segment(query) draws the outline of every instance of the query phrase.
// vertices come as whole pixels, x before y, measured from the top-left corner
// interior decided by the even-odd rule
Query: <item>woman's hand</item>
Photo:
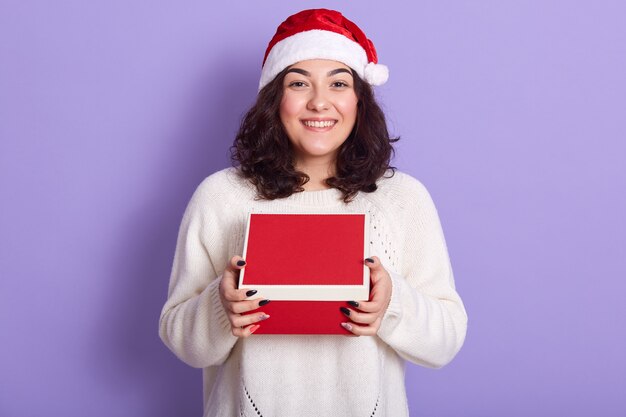
[[[256,294],[257,290],[241,289],[237,289],[237,284],[240,270],[245,266],[245,261],[240,256],[234,256],[230,261],[223,274],[219,289],[220,298],[229,320],[231,324],[231,330],[233,335],[239,337],[247,337],[259,328],[260,324],[254,324],[270,317],[262,312],[246,315],[241,314],[256,309],[266,304],[270,301],[261,299],[249,300],[245,299]]]
[[[392,286],[390,274],[384,268],[378,258],[374,256],[365,260],[365,264],[370,268],[370,278],[372,285],[370,293],[370,301],[349,301],[348,304],[354,308],[341,307],[341,311],[352,321],[341,324],[347,330],[358,336],[365,335],[376,335],[391,298]]]

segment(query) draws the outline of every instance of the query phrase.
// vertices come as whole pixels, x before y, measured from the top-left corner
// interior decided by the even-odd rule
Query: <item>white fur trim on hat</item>
[[[365,66],[364,71],[364,77],[365,81],[372,85],[376,86],[384,84],[388,80],[389,76],[389,71],[387,66],[380,64],[374,64],[372,61]]]
[[[368,63],[365,50],[357,43],[340,34],[324,30],[311,30],[295,34],[276,43],[270,52],[262,69],[259,85],[259,91],[271,81],[283,70],[289,66],[304,60],[315,59],[327,59],[339,61],[350,67],[362,78],[369,82],[366,71],[366,66],[385,67],[379,64]],[[383,79],[382,72],[375,68],[372,78],[379,81]],[[381,84],[385,82],[388,76],[388,72]]]

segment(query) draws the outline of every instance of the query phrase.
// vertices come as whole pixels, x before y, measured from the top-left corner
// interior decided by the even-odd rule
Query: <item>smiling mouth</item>
[[[337,120],[326,120],[322,121],[306,120],[302,120],[302,122],[305,126],[313,128],[328,128],[334,126],[337,122]]]

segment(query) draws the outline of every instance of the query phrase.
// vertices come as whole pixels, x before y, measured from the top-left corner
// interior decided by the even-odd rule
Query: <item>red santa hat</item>
[[[378,63],[376,51],[373,44],[356,24],[344,17],[340,12],[326,9],[312,9],[299,12],[287,18],[277,29],[276,33],[268,45],[264,58],[259,86],[259,90],[269,83],[284,69],[297,62],[310,59],[326,59],[339,61],[350,67],[363,79],[371,85],[382,85],[387,81],[389,73],[386,66]]]

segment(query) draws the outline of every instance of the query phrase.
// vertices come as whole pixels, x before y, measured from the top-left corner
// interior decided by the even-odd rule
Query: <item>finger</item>
[[[351,333],[353,336],[357,336],[353,331],[356,325],[352,323],[348,322],[342,322],[341,325],[344,329]]]
[[[271,301],[267,300],[263,300],[258,299],[254,300],[238,301],[227,303],[227,309],[231,312],[235,314],[239,314],[254,310],[265,305]]]
[[[240,256],[233,256],[228,263],[225,268],[223,275],[234,283],[239,275],[239,270],[243,269],[246,264],[245,260]]]
[[[379,313],[381,309],[382,305],[382,301],[378,300],[376,296],[374,296],[371,301],[359,301],[359,303],[358,310],[362,312],[369,313]]]
[[[244,259],[240,256],[236,255],[238,256],[233,256],[230,260],[229,264],[227,265],[226,270],[230,272],[236,272],[244,268],[246,264],[246,263]]]
[[[238,337],[245,338],[249,336],[257,330],[261,326],[258,324],[254,324],[256,325],[250,325],[246,327],[242,328],[238,327],[233,327],[231,331],[234,336]]]
[[[227,265],[223,273],[221,286],[225,293],[232,290],[237,288],[237,282],[238,272],[236,263],[239,261],[239,257],[235,256],[230,261]]]
[[[249,288],[239,289],[230,288],[224,290],[224,298],[228,301],[234,302],[247,300],[251,297],[257,294],[257,290],[254,290]]]
[[[262,321],[267,320],[270,316],[262,312],[258,313],[245,315],[234,315],[234,316],[231,322],[232,327],[240,327],[240,328]]]
[[[372,256],[365,259],[364,264],[369,268],[370,276],[370,280],[372,284],[376,284],[381,278],[389,275],[387,271],[377,256]]]
[[[376,284],[380,279],[388,274],[386,270],[377,256],[372,256],[365,259],[365,263],[370,269],[370,279],[373,284]]]
[[[355,335],[360,336],[372,336],[376,334],[377,328],[374,328],[373,325],[360,325],[353,323],[347,322],[343,322],[345,323],[341,323],[342,327],[350,332]]]
[[[239,271],[245,267],[246,263],[244,259],[240,256],[233,256],[224,271],[222,281],[222,287],[224,298],[230,301],[238,301],[243,300],[255,294],[257,290],[243,289],[238,289],[238,285]]]
[[[342,313],[352,321],[356,323],[365,324],[371,324],[377,319],[378,315],[375,313],[364,313],[343,307],[340,308]]]
[[[380,270],[384,270],[384,269],[380,260],[377,256],[371,256],[365,259],[365,265],[369,267],[372,272]]]
[[[348,301],[347,304],[352,308],[350,309],[355,310],[359,312],[363,312],[370,313],[375,312],[378,310],[374,310],[371,301]]]

